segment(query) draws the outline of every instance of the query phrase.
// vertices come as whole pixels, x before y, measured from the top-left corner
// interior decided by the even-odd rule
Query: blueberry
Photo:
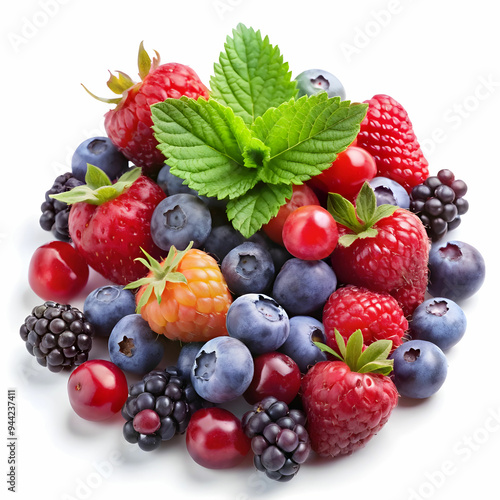
[[[226,318],[226,324],[229,335],[244,342],[253,354],[257,355],[276,350],[284,343],[289,334],[290,325],[287,313],[274,299],[266,295],[250,293],[239,297],[230,305]]]
[[[427,299],[415,309],[410,325],[412,339],[426,340],[434,343],[444,351],[458,343],[465,333],[467,324],[466,317],[462,309],[452,300],[442,297]]]
[[[183,345],[179,353],[177,361],[177,367],[180,372],[183,379],[189,380],[192,367],[194,363],[195,358],[198,353],[200,349],[204,344],[204,342],[190,342]]]
[[[214,227],[213,227],[205,242],[204,247],[205,251],[216,257],[221,262],[228,253],[235,247],[245,242],[245,239],[241,233],[235,229],[228,223]]]
[[[252,381],[254,368],[252,355],[247,347],[238,339],[226,336],[221,336],[212,339],[205,343],[196,356],[191,372],[191,382],[199,396],[213,403],[224,403],[235,399],[243,394]]]
[[[222,273],[230,290],[233,294],[238,296],[250,293],[258,293],[265,292],[272,282],[275,276],[274,265],[271,255],[262,245],[248,241],[232,249],[222,261],[221,268]]]
[[[442,350],[436,345],[431,342],[423,340],[412,340],[402,344],[389,356],[394,360],[393,379],[395,384],[400,395],[410,398],[421,399],[430,397],[440,389],[446,378],[447,374],[447,360]]]
[[[311,69],[303,72],[296,77],[298,92],[297,97],[301,97],[304,95],[313,95],[323,91],[327,92],[329,97],[340,96],[341,100],[345,100],[346,95],[342,83],[332,74],[326,71],[318,69]]]
[[[369,185],[371,186],[375,193],[377,201],[377,206],[384,204],[389,204],[398,206],[405,209],[409,209],[410,205],[410,198],[406,190],[398,183],[386,177],[376,177],[369,181]]]
[[[113,328],[120,319],[127,315],[135,313],[136,306],[135,297],[132,291],[123,289],[123,286],[115,285],[106,285],[93,290],[86,298],[83,307],[83,311],[86,318],[94,327],[96,335],[108,337]]]
[[[313,342],[325,343],[325,336],[323,324],[315,318],[307,316],[295,316],[290,319],[290,330],[289,335],[285,342],[278,350],[290,357],[298,364],[301,373],[306,373],[310,367],[320,361],[327,360],[326,353],[320,350]]]
[[[98,167],[106,173],[111,180],[115,180],[128,169],[128,160],[111,142],[109,138],[105,137],[94,137],[86,140],[79,145],[72,156],[71,165],[73,176],[84,183],[88,163]]]
[[[337,279],[335,273],[326,262],[319,260],[313,260],[307,261],[296,258],[287,260],[276,277],[273,287],[272,296],[287,312],[290,316],[301,315],[308,315],[322,308],[331,294],[336,289],[337,283]]]
[[[445,297],[458,302],[475,294],[481,287],[485,278],[485,262],[479,251],[471,245],[460,241],[454,240],[445,243],[435,244],[431,247],[429,258],[429,269],[430,273],[428,291],[433,297]]]
[[[180,193],[169,196],[161,201],[156,207],[151,218],[151,233],[154,243],[163,250],[169,250],[172,244],[178,249],[185,249],[192,240],[194,248],[200,248],[204,243],[210,233],[212,225],[210,211],[200,198],[191,194]]]
[[[151,330],[147,322],[138,314],[132,314],[124,317],[116,324],[111,333],[108,340],[108,345],[110,360],[123,370],[137,374],[142,375],[154,369],[161,362],[164,352],[164,344],[162,338],[157,334]]]

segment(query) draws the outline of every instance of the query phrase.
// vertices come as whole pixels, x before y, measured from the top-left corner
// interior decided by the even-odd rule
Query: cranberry
[[[126,378],[121,369],[111,362],[106,360],[89,360],[77,367],[70,375],[68,381],[68,392],[70,403],[74,411],[82,418],[93,421],[98,421],[110,418],[120,412],[128,397],[128,386]]]
[[[28,278],[30,286],[35,293],[44,300],[50,300],[62,303],[67,303],[80,293],[87,283],[89,275],[89,268],[85,260],[70,243],[59,241],[52,241],[36,249],[32,257],[29,265]]]
[[[301,375],[298,366],[294,360],[285,354],[277,352],[270,352],[257,356],[254,360],[254,375],[249,387],[243,395],[246,401],[251,404],[256,404],[268,396],[272,396],[279,400],[289,404],[294,400],[300,388],[301,382]]]
[[[186,445],[189,454],[198,464],[211,469],[223,469],[233,467],[242,462],[250,450],[250,440],[244,433],[240,420],[228,410],[221,408],[211,407],[196,411],[191,418],[186,431]]]

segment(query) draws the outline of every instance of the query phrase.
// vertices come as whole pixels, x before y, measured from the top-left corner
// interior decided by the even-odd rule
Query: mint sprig
[[[296,96],[297,92],[296,82],[291,80],[291,73],[280,52],[279,47],[271,45],[267,36],[263,38],[260,32],[240,24],[233,31],[233,38],[228,36],[225,45],[225,51],[220,54],[219,62],[214,65],[214,76],[210,79],[211,97],[224,105],[232,108],[236,115],[241,117],[248,126],[258,117],[265,113],[269,108],[274,107]]]
[[[248,238],[272,218],[291,195],[293,184],[301,184],[329,167],[339,153],[346,149],[355,139],[367,109],[367,104],[353,104],[338,97],[328,98],[326,93],[294,99],[296,92],[295,83],[291,82],[288,68],[277,48],[270,45],[267,37],[263,39],[259,32],[239,25],[225,45],[226,49],[215,66],[215,75],[211,80],[211,99],[170,98],[152,106],[153,129],[160,149],[167,159],[171,173],[183,179],[188,186],[202,195],[227,200],[227,215],[233,226]]]

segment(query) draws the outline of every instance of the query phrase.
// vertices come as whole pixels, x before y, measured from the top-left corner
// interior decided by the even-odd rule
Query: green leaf
[[[249,237],[259,230],[261,226],[269,221],[279,210],[280,206],[284,204],[286,200],[291,198],[293,191],[291,185],[284,184],[274,185],[267,185],[263,183],[259,183],[254,188],[238,198],[229,201],[227,205],[227,215],[235,228],[242,233],[244,237]]]
[[[358,363],[358,360],[362,352],[363,344],[363,336],[361,330],[358,329],[350,335],[347,342],[345,356],[344,354],[346,364],[351,368],[351,370],[355,371]]]
[[[104,186],[111,186],[112,182],[105,172],[99,168],[91,164],[87,163],[87,169],[85,177],[85,182],[88,187],[93,190],[96,190]]]
[[[337,329],[335,327],[334,331],[335,339],[341,355],[343,360],[345,360],[346,354],[346,346],[345,342],[343,338]]]
[[[261,179],[269,183],[289,182],[295,184],[299,184],[329,168],[339,152],[343,151],[353,142],[359,131],[359,126],[366,113],[367,104],[352,104],[348,101],[340,101],[340,97],[328,98],[326,92],[311,96],[304,96],[297,100],[293,99],[267,111],[260,117],[256,119],[252,127],[252,133],[270,147],[270,158],[260,173]]]
[[[353,204],[338,193],[329,193],[327,201],[327,209],[337,222],[351,229],[355,228],[361,231],[362,227],[356,216],[356,211]]]
[[[336,358],[341,361],[345,361],[344,360],[340,355],[327,345],[320,342],[314,341],[312,343],[322,351],[328,353]]]
[[[247,146],[246,145],[243,151],[244,165],[249,168],[259,168],[264,166],[269,161],[270,153],[270,148],[257,138],[252,138]]]
[[[377,206],[375,194],[373,190],[367,182],[365,182],[362,187],[357,197],[356,202],[356,207],[357,215],[366,226],[371,226]]]
[[[378,361],[386,360],[390,353],[392,346],[392,341],[388,340],[381,340],[368,345],[366,348],[361,354],[358,359],[356,366],[356,371],[360,371],[366,365],[373,362]]]
[[[256,169],[246,167],[242,151],[251,144],[252,136],[242,119],[235,115],[231,108],[226,107],[211,99],[207,101],[203,99],[194,100],[184,97],[177,99],[170,98],[163,102],[152,106],[153,129],[159,144],[159,148],[168,160],[172,174],[186,180],[190,188],[195,189],[201,195],[212,196],[222,199],[226,197],[230,199],[238,197],[254,187],[258,180]]]
[[[263,39],[260,32],[240,24],[233,31],[233,38],[228,37],[224,46],[225,50],[220,55],[219,62],[214,65],[214,76],[210,78],[211,96],[223,104],[229,107],[249,125],[259,116],[263,114],[271,107],[275,107],[283,102],[295,97],[297,90],[295,81],[291,81],[291,74],[287,63],[283,63],[283,58],[278,47],[271,45],[267,36]]]

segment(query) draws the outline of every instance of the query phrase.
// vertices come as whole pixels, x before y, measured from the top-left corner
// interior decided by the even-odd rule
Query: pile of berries
[[[171,106],[179,116],[189,108],[190,120],[196,121],[195,109],[208,119],[218,115],[214,134],[223,129],[222,143],[234,128],[241,128],[250,118],[233,103],[233,110],[216,82],[210,92],[191,69],[179,64],[160,64],[159,56],[151,61],[141,44],[139,55],[141,82],[135,83],[123,73],[111,77],[107,86],[125,96],[110,101],[120,105],[106,114],[107,138],[89,138],[76,149],[72,172],[57,178],[43,205],[42,227],[54,231],[55,238],[71,240],[38,248],[30,264],[29,285],[46,303],[36,306],[19,329],[29,351],[40,364],[59,372],[66,367],[74,369],[69,376],[68,397],[77,415],[90,420],[104,420],[122,412],[124,439],[148,452],[184,433],[188,454],[200,465],[213,469],[237,466],[253,451],[255,467],[273,481],[287,481],[293,478],[311,454],[332,458],[364,447],[386,424],[401,397],[425,399],[441,389],[447,374],[446,352],[465,335],[466,317],[458,303],[478,292],[485,278],[484,260],[478,250],[460,240],[432,244],[458,224],[468,205],[464,199],[467,187],[447,169],[432,176],[403,106],[388,95],[376,95],[363,105],[342,101],[360,120],[341,135],[352,138],[330,156],[322,172],[301,173],[300,182],[284,182],[265,156],[270,150],[249,128],[243,153],[230,145],[235,164],[240,156],[251,169],[236,170],[225,192],[251,187],[220,199],[207,195],[217,190],[203,185],[211,165],[228,159],[215,156],[208,163],[177,152],[171,134],[176,127],[154,126]],[[290,93],[300,104],[332,111],[332,124],[346,91],[336,77],[323,70],[308,70],[291,82],[287,72],[278,86],[273,114],[254,129],[270,124],[280,112],[286,117],[294,111]],[[83,312],[65,303],[80,299],[91,267],[110,282],[85,297]],[[107,339],[109,359],[88,359],[94,329],[100,338]],[[182,342],[176,367],[161,368],[164,352]],[[261,209],[286,191],[289,195],[270,217]],[[247,407],[240,417],[224,405],[239,400]],[[241,127],[226,127],[222,121],[238,113]],[[255,31],[239,26],[243,39],[258,38]],[[185,182],[174,175],[181,167],[191,168]],[[317,151],[309,151],[308,169],[315,168]],[[260,216],[260,229],[251,234],[250,225]],[[129,385],[129,375],[140,376],[142,380]],[[170,151],[166,165],[160,144]],[[249,177],[262,168],[259,181]],[[251,211],[249,223],[240,216]]]

